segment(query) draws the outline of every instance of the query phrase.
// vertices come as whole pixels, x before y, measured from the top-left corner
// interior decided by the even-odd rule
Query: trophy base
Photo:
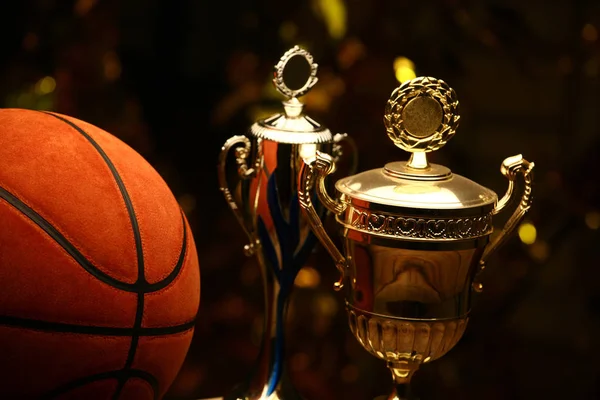
[[[304,400],[292,384],[286,372],[284,371],[279,383],[271,395],[267,395],[267,385],[257,384],[257,381],[244,382],[233,388],[230,392],[223,396],[222,400]]]

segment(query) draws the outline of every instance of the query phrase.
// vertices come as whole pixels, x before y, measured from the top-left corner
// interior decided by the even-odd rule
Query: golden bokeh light
[[[40,95],[44,95],[52,93],[56,88],[56,82],[54,78],[50,76],[46,76],[38,81],[35,86],[35,90],[36,94]]]
[[[347,27],[347,11],[343,0],[318,0],[316,3],[317,7],[317,11],[322,17],[327,27],[330,36],[334,39],[340,39],[344,37]]]
[[[591,42],[595,42],[598,38],[598,34],[597,30],[595,26],[589,23],[585,24],[583,28],[581,33],[582,37],[585,41]]]
[[[287,21],[282,23],[279,29],[279,35],[283,40],[288,42],[292,41],[296,38],[298,30],[297,25],[290,21]]]
[[[548,258],[550,251],[549,245],[544,241],[538,240],[529,247],[529,253],[531,257],[537,261],[542,262]]]
[[[295,286],[303,288],[315,288],[319,285],[320,281],[320,275],[318,271],[310,266],[306,266],[300,270],[295,280]]]
[[[405,57],[398,57],[394,60],[393,67],[395,72],[395,76],[398,82],[401,83],[416,78],[415,66],[414,62],[409,59]]]
[[[103,58],[103,65],[104,75],[108,81],[114,81],[118,79],[121,75],[122,69],[120,60],[118,56],[115,52],[110,51],[105,54]]]
[[[592,212],[588,212],[585,216],[585,222],[587,226],[589,229],[596,230],[600,228],[600,212],[596,211],[590,211]]]
[[[92,8],[96,5],[97,1],[98,0],[79,0],[75,2],[74,7],[74,12],[79,16],[83,16],[90,12]]]
[[[314,298],[313,305],[313,311],[317,314],[322,315],[327,317],[331,317],[335,315],[338,311],[338,304],[335,297],[330,294],[323,294]]]
[[[528,222],[524,222],[519,226],[518,231],[518,235],[521,241],[525,244],[530,245],[536,242],[537,236],[537,229],[532,223]]]

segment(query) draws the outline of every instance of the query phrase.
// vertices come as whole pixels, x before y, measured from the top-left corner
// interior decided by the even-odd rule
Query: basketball
[[[191,341],[200,297],[200,274],[194,241],[186,219],[171,191],[157,172],[136,152],[114,136],[88,123],[61,114],[15,109],[0,109],[0,398],[15,399],[42,398],[71,399],[158,399],[163,397],[182,365]]]

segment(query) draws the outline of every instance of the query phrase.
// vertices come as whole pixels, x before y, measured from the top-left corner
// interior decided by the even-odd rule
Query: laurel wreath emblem
[[[430,77],[419,77],[405,82],[393,91],[385,107],[384,122],[388,136],[392,139],[395,145],[409,152],[421,151],[430,152],[440,148],[454,135],[459,124],[459,104],[455,91],[442,80]],[[427,96],[434,99],[441,105],[443,113],[442,121],[434,133],[426,137],[418,137],[411,135],[404,125],[403,116],[403,110],[410,100],[419,96]]]

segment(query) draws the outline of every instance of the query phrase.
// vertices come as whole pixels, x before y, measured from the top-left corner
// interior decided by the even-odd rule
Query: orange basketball
[[[200,297],[200,275],[194,241],[185,217],[168,187],[155,170],[136,152],[112,135],[88,123],[58,114],[14,109],[1,109],[0,117],[0,399],[48,398],[69,399],[154,399],[164,396],[182,364],[191,340]]]

